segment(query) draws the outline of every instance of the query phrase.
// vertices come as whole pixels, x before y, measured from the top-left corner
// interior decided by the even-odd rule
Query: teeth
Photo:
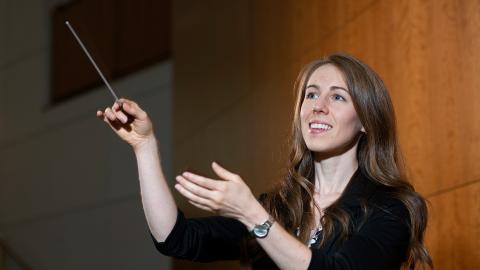
[[[311,123],[310,126],[310,128],[317,129],[321,129],[328,130],[332,128],[332,127],[326,124],[315,123]]]

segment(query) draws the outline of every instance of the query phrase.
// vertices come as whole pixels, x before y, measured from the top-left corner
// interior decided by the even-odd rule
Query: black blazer
[[[351,215],[353,231],[347,240],[341,244],[337,233],[321,249],[316,246],[311,247],[312,257],[308,269],[356,269],[369,270],[400,269],[401,264],[407,259],[407,253],[410,232],[409,221],[409,214],[404,204],[392,197],[392,190],[371,180],[357,170],[338,200]],[[218,216],[187,219],[179,209],[175,225],[165,242],[157,242],[153,237],[156,248],[162,254],[178,258],[202,262],[208,262],[222,260],[239,260],[241,255],[241,244],[245,237],[251,236],[243,224],[234,219]],[[271,259],[267,258],[253,263],[251,269],[278,269]],[[366,202],[369,211],[365,214],[362,208],[362,201]]]

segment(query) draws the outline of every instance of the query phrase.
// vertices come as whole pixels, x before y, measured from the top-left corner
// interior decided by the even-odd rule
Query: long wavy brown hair
[[[379,184],[390,187],[394,192],[394,196],[405,205],[409,213],[410,236],[407,259],[402,266],[406,269],[413,269],[417,266],[430,266],[433,270],[433,263],[423,243],[427,220],[427,209],[425,200],[415,191],[411,184],[407,181],[397,139],[394,109],[388,92],[381,78],[369,67],[353,56],[342,53],[336,53],[315,61],[306,66],[300,73],[295,84],[296,98],[290,146],[291,145],[287,176],[277,185],[274,190],[261,198],[262,204],[281,225],[288,231],[293,233],[299,227],[298,239],[304,243],[308,241],[311,231],[315,226],[315,202],[313,198],[315,185],[314,160],[314,154],[307,148],[302,135],[300,117],[300,110],[305,94],[306,84],[310,76],[318,67],[328,64],[333,65],[341,71],[350,93],[357,114],[366,132],[360,134],[357,150],[359,169],[368,177]],[[324,214],[320,220],[323,230],[323,238],[319,246],[323,246],[334,235],[334,224],[340,224],[339,229],[340,239],[344,240],[348,239],[350,232],[351,217],[341,204],[334,203],[324,210]]]

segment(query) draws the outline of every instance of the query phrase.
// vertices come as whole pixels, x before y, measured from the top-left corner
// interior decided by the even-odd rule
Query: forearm
[[[285,230],[280,224],[274,222],[266,238],[261,239],[257,239],[258,242],[265,251],[280,269],[300,269],[304,270],[308,268],[311,258],[311,250],[305,245],[299,241]],[[264,208],[257,202],[259,204],[254,207],[250,208],[251,210],[241,221],[246,225],[247,229],[251,231],[254,225],[264,223],[268,218],[268,214]]]
[[[137,161],[140,184],[140,188],[143,207],[148,225],[152,234],[158,242],[163,242],[171,231],[175,224],[177,213],[177,208],[169,187],[162,170],[157,143],[155,137],[153,136],[142,145],[134,148]]]
[[[280,269],[299,269],[303,270],[307,269],[311,258],[311,253],[310,249],[284,230],[277,222],[271,228],[267,237],[262,239],[257,240],[265,251]]]

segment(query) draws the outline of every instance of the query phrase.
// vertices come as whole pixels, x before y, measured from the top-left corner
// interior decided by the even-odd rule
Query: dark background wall
[[[130,148],[123,143],[95,116],[96,110],[112,105],[113,101],[103,84],[91,89],[85,93],[52,105],[51,100],[51,17],[56,6],[67,1],[47,0],[0,0],[0,270],[26,269],[18,267],[21,260],[34,270],[115,269],[166,269],[170,267],[170,259],[160,255],[154,250],[141,205],[135,159]],[[135,99],[154,116],[155,125],[159,127],[157,134],[161,143],[167,173],[171,175],[170,147],[171,143],[171,61],[154,64],[112,81],[112,85],[120,95]],[[82,38],[96,42],[95,36],[102,34],[102,26],[83,32]],[[74,76],[80,73],[77,65],[71,64],[64,69]],[[20,258],[16,260],[2,248],[4,244]],[[103,56],[97,49],[90,47],[91,52],[97,59]]]

